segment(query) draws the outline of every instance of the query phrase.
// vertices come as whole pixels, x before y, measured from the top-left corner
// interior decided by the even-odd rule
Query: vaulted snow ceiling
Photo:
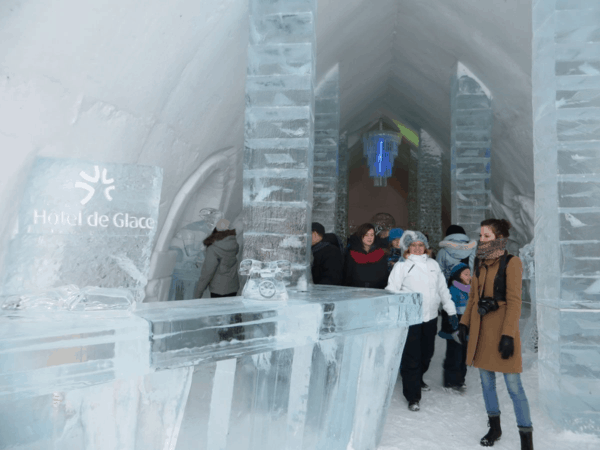
[[[341,130],[351,134],[381,116],[399,120],[417,129],[425,128],[446,151],[448,159],[450,146],[450,81],[459,61],[471,70],[490,90],[493,96],[494,123],[492,141],[492,183],[495,214],[507,216],[515,222],[526,221],[525,226],[515,223],[522,242],[531,238],[531,211],[522,211],[523,204],[530,204],[533,197],[533,168],[531,100],[531,2],[527,0],[421,0],[417,1],[399,0],[320,0],[317,21],[317,74],[319,79],[335,62],[339,62],[341,86]],[[449,163],[445,173],[449,177]]]
[[[248,0],[145,0],[106,0],[93,4],[77,0],[31,1],[6,0],[0,3],[0,146],[4,162],[0,167],[0,213],[5,219],[0,225],[0,254],[5,247],[16,222],[19,199],[35,156],[70,157],[102,162],[146,164],[164,168],[164,178],[160,215],[162,224],[184,183],[208,161],[229,147],[243,153],[246,59],[248,40]],[[445,150],[447,164],[450,142],[450,79],[459,61],[471,70],[493,93],[494,124],[492,148],[493,209],[496,215],[523,221],[521,243],[531,238],[530,210],[521,206],[532,203],[533,193],[531,90],[531,0],[318,0],[317,33],[317,81],[339,63],[341,86],[341,130],[353,134],[382,116],[389,124],[394,118],[416,129],[425,128]],[[230,182],[220,202],[231,220],[241,213],[241,158],[228,158]]]

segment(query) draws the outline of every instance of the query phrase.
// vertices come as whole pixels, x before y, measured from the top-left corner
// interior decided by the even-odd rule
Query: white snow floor
[[[431,387],[431,391],[422,393],[421,410],[416,413],[408,410],[407,403],[402,394],[401,377],[398,377],[379,450],[455,450],[482,449],[478,441],[487,433],[487,419],[481,391],[478,369],[469,367],[466,380],[467,392],[463,394],[445,391],[442,386],[442,366],[446,346],[445,341],[438,337],[436,341],[436,350],[430,367],[424,378]],[[530,405],[534,430],[534,449],[539,450],[600,450],[600,436],[561,431],[540,407],[538,399],[537,354],[526,351],[523,355],[524,371],[522,375],[524,386]],[[497,386],[501,412],[502,438],[494,445],[493,449],[520,450],[520,442],[512,403],[506,389],[503,377],[497,376]]]

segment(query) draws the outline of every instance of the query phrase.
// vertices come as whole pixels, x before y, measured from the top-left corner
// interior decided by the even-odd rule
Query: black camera
[[[484,297],[479,300],[478,305],[478,315],[483,316],[490,312],[498,310],[499,308],[498,302],[494,298],[488,297]]]

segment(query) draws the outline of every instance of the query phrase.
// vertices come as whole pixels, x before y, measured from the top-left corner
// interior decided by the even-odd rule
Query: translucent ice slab
[[[73,311],[15,311],[0,317],[0,449],[34,450],[41,449],[180,449],[359,449],[376,448],[397,375],[408,326],[422,319],[420,294],[392,294],[385,291],[319,286],[305,292],[290,291],[289,302],[244,301],[241,297],[144,304],[134,313],[122,311],[77,312]]]

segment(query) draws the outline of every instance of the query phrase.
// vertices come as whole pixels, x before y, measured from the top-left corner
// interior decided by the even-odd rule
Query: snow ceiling
[[[90,160],[157,165],[165,170],[160,216],[164,220],[175,197],[189,177],[209,159],[227,147],[243,152],[244,90],[248,36],[248,2],[243,0],[198,1],[194,0],[104,0],[92,3],[77,0],[31,1],[6,0],[0,3],[0,146],[4,163],[0,166],[0,252],[2,256],[15,225],[18,200],[35,156],[70,157]],[[317,23],[317,80],[321,79],[335,64],[339,64],[341,87],[341,131],[350,135],[383,115],[387,121],[398,120],[416,129],[423,128],[443,146],[448,161],[450,142],[450,80],[460,61],[486,85],[494,97],[494,127],[492,141],[493,212],[515,221],[521,244],[532,238],[533,169],[531,99],[531,1],[522,0],[319,0]],[[235,193],[224,202],[225,215],[235,219],[241,210],[241,159],[232,158],[229,183]]]

